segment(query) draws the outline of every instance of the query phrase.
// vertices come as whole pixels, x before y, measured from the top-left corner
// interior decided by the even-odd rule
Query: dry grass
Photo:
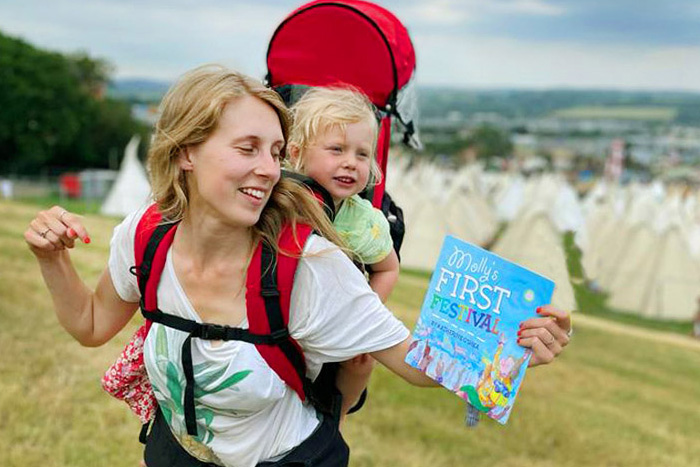
[[[412,388],[379,366],[371,383],[369,405],[348,419],[344,432],[353,451],[353,467],[397,465],[438,467],[459,465],[482,466],[696,466],[700,451],[695,433],[700,417],[700,353],[697,348],[678,346],[640,336],[630,336],[594,327],[579,326],[571,346],[555,365],[530,370],[507,427],[485,420],[474,430],[463,427],[464,406],[457,398],[442,390]],[[123,404],[102,393],[98,380],[137,324],[136,320],[112,342],[98,349],[86,349],[73,342],[56,321],[38,269],[21,236],[35,208],[15,203],[0,202],[0,324],[0,376],[0,466],[95,466],[136,467],[142,450],[136,439],[140,425]],[[87,281],[93,285],[106,261],[109,240],[115,221],[91,216],[86,221],[94,243],[80,247],[74,254],[76,265]],[[403,277],[389,305],[412,328],[428,279]]]
[[[2,262],[0,273],[0,347],[3,351],[0,367],[0,462],[3,467],[16,466],[137,466],[141,454],[137,439],[139,423],[129,412],[124,404],[109,397],[101,390],[99,380],[103,372],[117,355],[137,323],[133,323],[109,344],[97,349],[82,348],[60,327],[53,312],[50,297],[46,291],[37,265],[25,244],[22,235],[37,208],[28,205],[0,202],[0,255]],[[94,285],[106,261],[111,233],[116,221],[97,217],[87,217],[85,222],[93,240],[89,246],[80,245],[73,255],[76,267],[89,284]]]

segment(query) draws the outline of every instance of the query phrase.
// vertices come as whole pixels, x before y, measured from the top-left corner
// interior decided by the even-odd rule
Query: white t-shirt
[[[261,357],[254,345],[238,341],[229,341],[217,346],[197,338],[192,339],[192,353],[196,385],[197,441],[186,434],[183,405],[185,380],[181,362],[181,349],[186,333],[154,323],[146,340],[144,348],[146,367],[160,405],[173,433],[190,453],[202,459],[233,467],[251,467],[262,461],[278,458],[299,444],[311,434],[319,423],[315,410],[310,404],[302,402],[294,391],[283,382]],[[289,333],[303,349],[310,379],[315,379],[323,363],[347,360],[359,354],[388,348],[403,341],[410,331],[386,309],[360,272],[338,248],[323,238],[311,234],[298,265],[290,301]],[[115,229],[111,243],[109,270],[117,293],[125,301],[138,302],[140,295],[136,279],[128,270],[134,263],[134,232],[144,209],[130,215]],[[201,322],[176,277],[170,249],[158,288],[158,306],[164,312]],[[245,319],[241,327],[249,326]]]

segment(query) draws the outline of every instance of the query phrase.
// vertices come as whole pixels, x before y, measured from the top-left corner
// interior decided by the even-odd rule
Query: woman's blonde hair
[[[160,105],[160,113],[148,153],[148,170],[154,197],[166,222],[180,221],[188,210],[189,198],[186,172],[181,169],[178,160],[182,151],[189,146],[203,143],[215,130],[225,107],[234,99],[245,96],[256,97],[274,109],[278,116],[285,140],[288,138],[291,121],[290,113],[277,93],[255,80],[219,65],[206,65],[194,69],[183,75],[167,92]],[[270,198],[253,230],[254,236],[265,240],[276,249],[278,236],[284,224],[301,222],[309,224],[318,232],[338,245],[344,245],[318,202],[308,189],[292,180],[281,179],[274,187]]]
[[[373,138],[370,160],[370,179],[368,184],[375,184],[381,182],[381,171],[376,160],[376,149],[379,127],[373,106],[366,96],[358,90],[348,87],[316,87],[308,90],[292,108],[294,118],[287,146],[294,146],[299,150],[298,155],[291,163],[292,169],[304,174],[304,151],[317,140],[320,134],[334,127],[340,128],[344,133],[347,125],[362,122],[367,122],[372,130]]]

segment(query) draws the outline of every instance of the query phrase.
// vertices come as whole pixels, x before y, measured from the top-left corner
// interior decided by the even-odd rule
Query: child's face
[[[315,140],[304,150],[304,172],[323,186],[331,195],[337,207],[341,201],[364,190],[368,182],[370,170],[370,163],[374,141],[372,129],[369,123],[361,121],[355,123],[347,124],[344,132],[339,126],[332,126],[320,133]]]

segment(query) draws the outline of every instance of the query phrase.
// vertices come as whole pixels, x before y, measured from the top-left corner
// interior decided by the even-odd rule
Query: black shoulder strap
[[[280,302],[280,294],[277,282],[277,258],[273,249],[263,240],[261,252],[261,292],[265,305],[265,310],[270,330],[270,334],[274,336],[289,335],[288,324],[284,319]],[[277,345],[294,368],[303,384],[305,394],[310,395],[312,391],[311,382],[306,375],[306,367],[304,355],[292,343],[289,338],[277,341]]]
[[[324,378],[319,375],[320,380],[313,382],[306,376],[306,369],[305,358],[299,347],[294,345],[289,338],[276,343],[286,358],[293,366],[303,385],[304,392],[316,409],[331,416],[338,423],[342,404],[342,399],[335,385],[335,377],[337,370],[337,365],[325,364],[323,373],[329,377]],[[284,320],[280,304],[280,295],[276,280],[277,275],[276,258],[274,251],[263,241],[261,252],[261,294],[264,299],[267,318],[272,335],[288,334],[288,324]]]
[[[152,269],[154,257],[159,246],[165,235],[177,224],[175,223],[169,223],[165,224],[161,224],[156,227],[148,240],[147,245],[144,251],[144,255],[139,266],[135,267],[135,271],[137,275],[142,304],[145,303],[146,290]]]
[[[323,207],[326,214],[332,223],[335,217],[335,205],[332,196],[325,188],[312,178],[305,175],[290,171],[284,170],[283,169],[282,174],[284,177],[292,179],[303,184],[308,187],[311,191],[320,196],[323,203]]]

